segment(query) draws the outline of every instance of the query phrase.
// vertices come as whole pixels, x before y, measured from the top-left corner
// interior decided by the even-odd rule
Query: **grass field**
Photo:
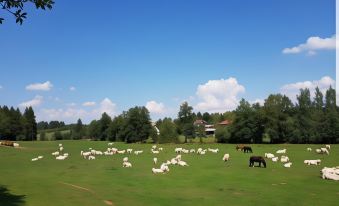
[[[44,142],[20,142],[21,149],[0,147],[0,206],[15,206],[26,205],[30,206],[105,205],[166,205],[170,206],[187,205],[307,205],[338,205],[339,193],[339,182],[320,179],[320,169],[325,166],[339,166],[339,146],[333,144],[329,156],[306,151],[306,147],[317,148],[321,145],[252,145],[255,155],[262,155],[266,152],[274,152],[278,149],[287,148],[287,154],[293,163],[292,168],[283,168],[282,163],[272,163],[269,159],[267,168],[248,168],[248,161],[250,154],[245,154],[235,150],[235,145],[225,144],[187,144],[178,146],[186,148],[220,148],[219,154],[207,153],[204,157],[193,154],[183,155],[182,159],[186,161],[190,166],[186,167],[171,166],[168,174],[152,175],[151,170],[153,164],[152,160],[155,155],[150,153],[151,144],[133,144],[115,143],[114,147],[121,149],[131,148],[136,149],[143,149],[144,153],[138,156],[130,155],[101,156],[93,161],[84,160],[80,155],[80,150],[86,150],[90,147],[97,150],[106,150],[108,142],[78,141],[48,141]],[[157,156],[160,162],[175,157],[174,148],[179,145],[161,145],[165,150]],[[63,144],[66,152],[70,153],[70,157],[63,161],[56,161],[50,153],[57,150],[59,142]],[[316,159],[322,159],[322,166],[307,166],[303,164],[303,159]],[[132,168],[122,168],[122,160],[123,156],[128,156],[133,166]],[[229,153],[231,157],[230,161],[225,163],[220,160],[225,152]],[[31,163],[31,159],[43,154],[44,159]]]

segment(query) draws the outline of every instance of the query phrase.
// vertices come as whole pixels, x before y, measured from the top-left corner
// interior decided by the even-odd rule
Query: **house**
[[[206,129],[204,130],[206,135],[214,135],[216,128],[215,130],[214,125],[211,125],[206,122],[207,121],[201,120],[197,120],[193,123],[195,127],[196,126],[202,126]]]
[[[231,121],[227,120],[225,120],[217,124],[222,126],[226,126],[232,123],[231,122]]]

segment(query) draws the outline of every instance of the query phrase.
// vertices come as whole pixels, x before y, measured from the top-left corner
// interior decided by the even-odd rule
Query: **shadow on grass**
[[[25,200],[24,202],[25,195],[17,195],[11,194],[9,190],[4,186],[0,185],[0,205],[9,206],[21,206],[25,205]]]

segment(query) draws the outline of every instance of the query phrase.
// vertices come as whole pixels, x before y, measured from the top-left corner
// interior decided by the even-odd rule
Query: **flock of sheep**
[[[191,154],[204,155],[208,152],[216,154],[220,151],[218,148],[214,149],[208,148],[209,149],[198,148],[197,150],[193,149],[187,149],[180,147],[174,149],[176,156],[172,158],[161,163],[159,168],[152,168],[151,170],[153,174],[166,173],[170,171],[169,166],[173,165],[184,166],[182,167],[189,166],[187,162],[182,159],[182,154]],[[95,160],[97,156],[105,155],[106,156],[118,154],[132,154],[139,155],[143,153],[143,150],[138,150],[128,149],[120,150],[116,148],[112,147],[108,147],[106,151],[103,152],[89,148],[88,151],[81,151],[80,154],[84,159],[91,160]],[[286,154],[287,150],[285,149],[276,150],[276,154],[281,154],[281,156],[276,156],[272,153],[264,153],[265,158],[270,159],[274,162],[280,161],[285,168],[290,168],[292,164],[289,158]],[[322,178],[324,179],[339,180],[339,166],[330,168],[326,167],[321,170]],[[56,160],[64,160],[68,158],[69,154],[64,152],[63,144],[59,144],[58,150],[52,153]],[[323,148],[321,148],[314,150],[319,154],[325,154],[329,155],[330,145],[327,145]],[[321,161],[320,159],[315,159],[313,160],[304,160],[304,163],[308,165],[320,165]],[[132,167],[132,163],[129,161],[128,157],[124,157],[123,160],[122,165],[124,168],[128,168]],[[151,154],[158,154],[164,149],[161,147],[158,148],[155,144],[151,148]],[[227,153],[223,155],[222,161],[226,162],[230,159],[230,155]],[[43,156],[39,156],[31,159],[32,162],[37,161],[43,158]],[[158,161],[158,157],[154,157],[153,160],[154,165],[157,165]],[[113,146],[114,143],[110,142],[107,146]],[[307,151],[311,152],[313,148],[307,148]]]

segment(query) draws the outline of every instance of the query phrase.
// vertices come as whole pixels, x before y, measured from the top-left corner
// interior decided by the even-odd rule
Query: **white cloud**
[[[92,101],[92,103],[90,100],[89,102],[85,102],[81,105],[88,107],[95,106],[96,104],[97,103]]]
[[[20,107],[24,108],[27,107],[31,106],[34,107],[41,105],[43,101],[43,97],[38,95],[34,97],[34,99],[24,102],[20,103],[19,106]]]
[[[307,43],[299,44],[300,45],[294,47],[288,48],[283,49],[282,53],[287,54],[295,54],[300,53],[305,51],[309,55],[315,55],[317,50],[334,50],[336,47],[336,37],[334,34],[333,36],[329,38],[313,37],[309,37],[306,42]]]
[[[102,113],[106,112],[108,115],[113,116],[116,114],[116,104],[112,102],[109,98],[106,98],[100,102],[100,107],[97,109],[93,111],[94,116],[96,116],[100,117],[102,114]]]
[[[37,83],[31,84],[26,86],[26,90],[30,90],[31,91],[35,90],[42,91],[49,91],[53,86],[50,81],[47,81],[43,83]]]
[[[228,111],[232,110],[236,108],[239,102],[238,95],[245,92],[245,87],[239,84],[238,83],[236,78],[231,77],[227,79],[214,80],[210,80],[206,83],[202,85],[199,85],[197,89],[196,94],[202,101],[197,104],[194,108],[198,111],[206,112],[221,112]]]
[[[72,86],[68,89],[71,91],[76,91],[76,88],[73,86]]]
[[[164,114],[165,112],[165,107],[163,103],[158,103],[155,101],[148,101],[146,104],[146,108],[148,109],[150,113],[159,114]]]
[[[287,96],[294,102],[296,102],[296,96],[300,93],[300,89],[304,89],[307,88],[309,89],[311,94],[311,98],[315,97],[314,96],[315,88],[318,87],[325,97],[325,93],[327,89],[331,86],[334,88],[335,86],[335,80],[328,76],[324,76],[319,80],[309,81],[299,82],[288,84],[285,85],[281,87],[281,93],[286,95]]]

